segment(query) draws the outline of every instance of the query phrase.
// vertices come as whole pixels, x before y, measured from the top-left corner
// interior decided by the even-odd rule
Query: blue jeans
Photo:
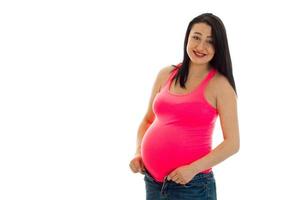
[[[184,185],[178,184],[174,181],[165,179],[163,183],[155,181],[152,175],[146,170],[144,176],[145,185],[146,191],[146,200],[217,200],[216,189],[216,185],[214,175],[212,171],[206,174],[204,173],[199,173],[194,176],[192,180]]]

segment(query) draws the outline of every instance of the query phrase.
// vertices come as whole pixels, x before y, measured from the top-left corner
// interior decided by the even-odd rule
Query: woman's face
[[[215,53],[215,50],[212,41],[211,27],[205,23],[197,23],[193,25],[189,35],[186,51],[191,61],[195,64],[208,64],[208,63],[213,57]]]

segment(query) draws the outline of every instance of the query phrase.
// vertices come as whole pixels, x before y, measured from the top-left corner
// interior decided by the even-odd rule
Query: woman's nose
[[[206,49],[206,46],[205,42],[201,41],[197,44],[197,47],[195,47],[199,50],[203,50]]]

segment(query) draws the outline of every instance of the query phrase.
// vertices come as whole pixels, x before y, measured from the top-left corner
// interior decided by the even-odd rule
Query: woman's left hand
[[[179,184],[183,184],[183,185],[191,181],[196,174],[195,173],[193,169],[190,165],[184,165],[174,170],[168,175],[167,180],[171,180]]]

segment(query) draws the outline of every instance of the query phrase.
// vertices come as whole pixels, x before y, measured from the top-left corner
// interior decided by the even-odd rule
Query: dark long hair
[[[215,52],[214,56],[210,62],[210,65],[226,77],[233,88],[236,94],[237,94],[236,90],[235,83],[232,71],[232,66],[227,37],[225,27],[223,23],[220,18],[216,16],[211,13],[205,13],[198,16],[191,20],[187,28],[184,43],[184,54],[182,63],[178,64],[181,65],[175,77],[175,85],[179,79],[181,88],[185,88],[185,84],[187,80],[189,69],[190,59],[186,51],[189,35],[193,25],[197,23],[205,23],[211,27],[212,31],[213,47],[214,45]]]

